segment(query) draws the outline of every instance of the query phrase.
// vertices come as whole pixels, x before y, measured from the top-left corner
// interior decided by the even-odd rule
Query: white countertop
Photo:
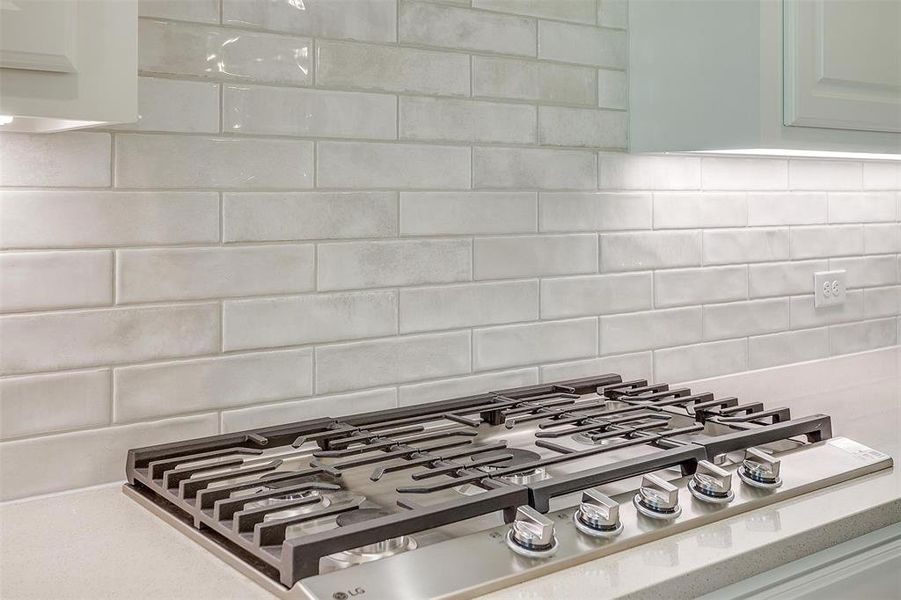
[[[118,484],[44,497],[0,504],[0,596],[6,600],[82,598],[177,599],[272,599],[266,591],[123,495]],[[901,469],[894,468],[580,565],[488,595],[487,600],[640,596],[690,597],[794,559],[869,530],[901,520]],[[693,385],[696,391],[730,392],[745,401],[764,399],[768,406],[788,405],[796,416],[820,412],[833,416],[834,436],[847,436],[891,455],[897,463],[901,457],[901,351],[894,349],[833,360],[718,378]]]

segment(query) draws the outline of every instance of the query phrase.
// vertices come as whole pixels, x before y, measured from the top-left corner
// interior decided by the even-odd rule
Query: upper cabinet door
[[[794,126],[888,132],[901,132],[901,0],[784,0],[784,125]]]
[[[57,72],[76,72],[77,28],[77,4],[71,0],[48,0],[35,2],[31,0],[0,0],[0,67]]]

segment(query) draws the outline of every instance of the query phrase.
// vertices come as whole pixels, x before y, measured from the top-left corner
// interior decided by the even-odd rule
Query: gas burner
[[[503,449],[472,456],[472,461],[489,459],[496,456],[498,460],[494,463],[484,464],[475,468],[481,471],[489,473],[534,462],[541,459],[541,455],[534,451],[516,448],[503,448]],[[514,484],[526,484],[548,479],[545,468],[536,468],[525,471],[508,475],[497,475],[496,479]],[[459,493],[469,496],[478,494],[487,490],[477,485],[467,484],[455,488]],[[512,456],[512,458],[502,458],[505,456]]]
[[[615,438],[597,438],[591,434],[578,433],[571,436],[571,439],[581,444],[592,446],[604,446],[618,440]]]
[[[334,554],[328,557],[335,562],[337,567],[343,568],[377,560],[415,549],[418,545],[415,539],[409,536],[403,535]],[[388,511],[378,508],[363,508],[342,513],[336,517],[335,522],[339,528],[348,526],[391,515]]]
[[[245,504],[246,509],[279,505],[302,499],[318,499],[318,502],[297,506],[293,506],[284,510],[270,513],[264,517],[264,521],[268,520],[288,518],[307,514],[328,507],[331,503],[331,499],[319,490],[310,489],[294,492],[287,492],[283,495]],[[266,485],[261,488],[265,491],[276,491],[285,486],[273,485]]]
[[[363,508],[342,513],[336,517],[336,523],[339,527],[343,527],[360,523],[390,515],[391,513],[379,508]]]

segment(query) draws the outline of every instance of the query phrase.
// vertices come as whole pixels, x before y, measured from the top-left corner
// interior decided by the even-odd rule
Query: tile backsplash
[[[127,448],[305,418],[406,405],[500,388],[609,371],[664,380],[687,380],[893,345],[898,342],[901,256],[901,171],[896,163],[786,159],[627,155],[626,12],[622,0],[449,0],[444,3],[397,0],[171,0],[140,3],[140,121],[132,125],[51,135],[6,134],[0,137],[0,419],[0,496],[14,498],[120,479]],[[813,272],[847,268],[850,289],[844,306],[814,310]]]

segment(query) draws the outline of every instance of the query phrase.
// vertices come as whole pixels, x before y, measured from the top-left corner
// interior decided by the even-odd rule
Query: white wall
[[[605,0],[465,0],[445,4],[383,0],[304,0],[302,11],[283,1],[144,2],[140,27],[141,121],[133,127],[42,136],[0,136],[0,310],[0,437],[0,496],[12,498],[120,479],[127,448],[311,417],[385,408],[549,380],[613,371],[632,377],[685,380],[891,345],[898,341],[901,173],[895,164],[804,160],[626,156],[625,6]],[[845,267],[850,289],[844,308],[813,310],[812,272]]]

